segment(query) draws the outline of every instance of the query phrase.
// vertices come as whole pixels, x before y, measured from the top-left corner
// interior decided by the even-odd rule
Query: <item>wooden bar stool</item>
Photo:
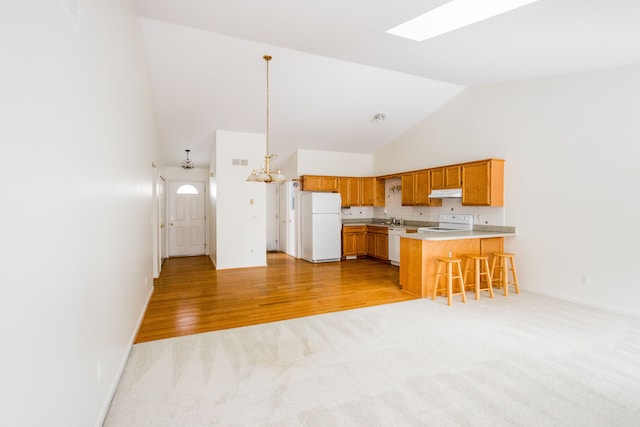
[[[467,287],[474,286],[475,294],[476,301],[480,299],[480,291],[485,290],[489,292],[490,298],[494,297],[492,282],[492,278],[489,266],[489,257],[485,255],[468,254],[464,256],[466,259],[464,270],[464,282]],[[473,273],[474,278],[474,282],[470,283],[467,279],[467,273]],[[481,287],[481,276],[486,276],[486,287]]]
[[[465,289],[464,284],[460,258],[438,258],[438,266],[436,274],[436,282],[432,297],[434,301],[439,288],[440,278],[445,276],[447,283],[447,291],[448,305],[452,306],[452,297],[455,295],[461,295],[463,303],[466,303]],[[453,279],[458,279],[460,287],[460,292],[453,294]],[[456,268],[457,273],[454,273],[454,264]],[[442,270],[444,266],[445,271]]]
[[[520,293],[518,282],[514,258],[516,254],[510,253],[504,253],[493,253],[494,258],[492,263],[491,274],[494,283],[498,283],[499,287],[504,287],[504,296],[508,296],[508,291],[509,285],[514,285],[516,293]],[[509,283],[509,271],[511,271],[512,281]],[[496,266],[498,271],[496,274]]]

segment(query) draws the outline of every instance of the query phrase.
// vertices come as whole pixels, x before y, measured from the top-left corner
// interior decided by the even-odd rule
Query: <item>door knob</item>
[[[170,222],[170,226],[173,226],[175,224],[171,223]]]

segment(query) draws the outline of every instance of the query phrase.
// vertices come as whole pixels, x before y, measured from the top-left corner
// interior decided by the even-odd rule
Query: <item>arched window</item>
[[[196,187],[190,184],[186,184],[182,185],[177,189],[176,194],[181,195],[194,195],[198,194],[198,191]]]

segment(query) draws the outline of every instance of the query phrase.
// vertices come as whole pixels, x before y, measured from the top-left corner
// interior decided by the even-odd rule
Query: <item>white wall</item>
[[[167,182],[174,181],[191,181],[198,182],[209,181],[209,169],[203,168],[184,169],[180,167],[165,167],[165,177]]]
[[[215,136],[211,146],[210,174],[209,185],[209,208],[208,227],[209,237],[208,241],[209,245],[209,256],[216,268],[217,252],[217,190],[218,186],[216,176],[216,143]]]
[[[295,178],[305,174],[312,175],[347,176],[373,176],[373,162],[374,158],[372,154],[337,152],[310,150],[297,150],[296,162],[297,170],[297,177],[287,176],[288,179]]]
[[[429,117],[375,155],[375,171],[380,174],[492,157],[505,158],[505,224],[517,227],[517,237],[506,241],[507,249],[516,252],[521,285],[525,289],[639,315],[640,289],[633,266],[637,260],[638,222],[640,205],[636,196],[640,189],[640,170],[637,165],[640,152],[640,121],[636,118],[640,107],[640,65],[622,68],[477,87],[466,90]],[[590,284],[582,284],[582,274],[588,275]]]
[[[265,135],[222,131],[216,131],[215,158],[216,207],[215,211],[216,237],[216,245],[214,262],[217,269],[237,268],[259,266],[266,266],[266,184],[246,181],[252,169],[258,168],[264,157],[266,149]],[[248,159],[248,166],[232,165],[232,159]]]
[[[0,73],[0,105],[3,166],[0,171],[3,200],[0,216],[2,231],[0,321],[3,344],[0,358],[1,382],[0,425],[99,426],[131,347],[138,323],[152,288],[153,161],[160,165],[157,149],[155,119],[139,25],[132,0],[81,0],[82,14],[76,28],[62,4],[71,2],[32,0],[2,3],[0,7],[0,49],[4,58]]]

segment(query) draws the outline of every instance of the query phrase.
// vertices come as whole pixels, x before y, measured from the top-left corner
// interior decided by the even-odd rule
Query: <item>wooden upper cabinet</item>
[[[401,204],[404,206],[411,206],[415,205],[415,173],[406,173],[401,176],[401,183],[402,187],[401,192]]]
[[[338,181],[339,194],[341,194],[341,206],[344,207],[356,206],[361,205],[360,198],[361,200],[361,192],[359,180],[358,178],[346,177],[341,177]]]
[[[340,193],[341,197],[341,207],[347,207],[351,205],[349,205],[348,194],[348,182],[349,178],[339,178],[338,181],[338,192]]]
[[[451,165],[453,166],[448,166],[431,169],[431,189],[445,189],[460,188],[462,184],[461,169],[461,165]]]
[[[366,206],[375,206],[375,188],[376,178],[360,178],[360,199],[361,205]]]
[[[385,181],[374,177],[369,178],[360,178],[361,200],[361,205],[366,206],[385,206]]]
[[[331,176],[325,176],[305,175],[301,177],[302,179],[302,191],[319,191],[338,192],[338,178]]]
[[[402,175],[402,205],[407,206],[441,206],[442,203],[441,199],[429,199],[428,196],[431,191],[431,184],[430,179],[431,175],[429,170],[423,170]]]
[[[401,202],[403,206],[442,206],[442,199],[430,199],[426,197],[434,190],[443,189],[462,188],[462,205],[477,206],[504,206],[504,160],[498,159],[488,159],[461,164],[452,165],[405,173],[401,174],[402,188]],[[364,178],[309,175],[302,175],[301,180],[302,191],[323,191],[340,193],[343,207],[356,206],[385,206],[385,178],[368,177]]]
[[[429,170],[422,170],[414,173],[415,177],[414,196],[415,201],[415,205],[424,206],[442,206],[442,199],[431,199],[427,196],[431,193],[431,174]]]
[[[360,183],[358,178],[348,178],[348,206],[357,206],[361,205],[361,200],[360,202],[361,196]]]
[[[342,207],[357,206],[384,206],[385,200],[385,196],[384,180],[379,180],[374,177],[368,178],[343,177],[339,179],[339,191],[342,196]]]
[[[462,205],[488,206],[504,206],[504,160],[493,159],[477,162],[462,165]]]

